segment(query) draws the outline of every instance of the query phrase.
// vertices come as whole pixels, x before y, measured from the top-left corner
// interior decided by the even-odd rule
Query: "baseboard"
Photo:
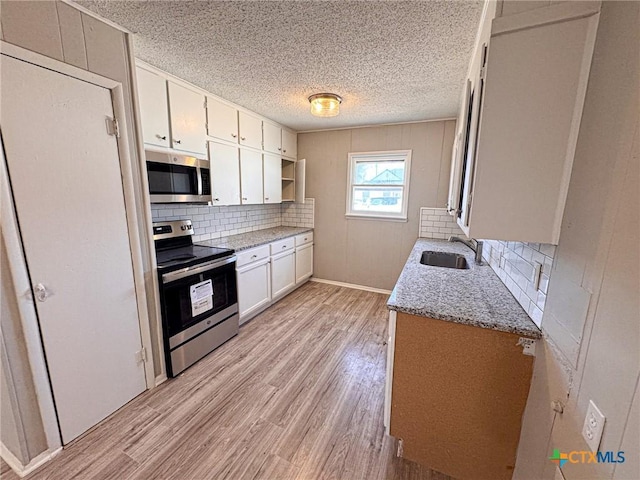
[[[338,286],[355,289],[367,291],[389,295],[391,294],[391,290],[380,289],[372,287],[355,284],[341,282],[313,277],[310,280],[310,281]]]
[[[34,471],[42,465],[53,458],[62,451],[61,446],[53,450],[48,450],[40,454],[33,459],[25,466],[15,456],[1,441],[0,444],[0,456],[12,469],[21,479]]]

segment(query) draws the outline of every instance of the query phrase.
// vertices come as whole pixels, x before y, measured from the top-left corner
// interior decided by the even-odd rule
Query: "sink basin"
[[[444,252],[430,251],[423,251],[421,256],[420,263],[424,265],[450,268],[457,269],[469,269],[465,256],[460,254]]]

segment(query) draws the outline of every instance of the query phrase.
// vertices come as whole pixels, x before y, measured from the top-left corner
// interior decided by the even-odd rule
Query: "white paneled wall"
[[[312,228],[314,227],[314,212],[315,200],[312,198],[306,198],[304,204],[296,203],[282,203],[282,225],[285,226]]]
[[[283,204],[224,206],[214,206],[183,204],[151,204],[153,222],[186,219],[191,219],[194,227],[193,241],[199,241],[212,239],[280,226],[299,226],[313,228],[314,224],[314,204],[313,199],[307,199],[305,204]]]
[[[540,327],[545,304],[555,249],[554,245],[530,243],[484,240],[483,259],[488,262],[499,277],[535,323]],[[536,263],[539,263],[541,268],[540,282],[536,289],[535,280]]]
[[[460,236],[466,238],[464,234],[457,224],[454,217],[448,214],[446,208],[433,208],[421,207],[420,214],[419,237],[426,238],[447,239],[452,235]]]

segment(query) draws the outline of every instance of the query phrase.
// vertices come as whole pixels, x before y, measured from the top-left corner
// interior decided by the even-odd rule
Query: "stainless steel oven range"
[[[164,336],[164,346],[168,377],[174,377],[237,334],[239,327],[235,266],[236,258],[233,250],[192,244],[193,227],[190,220],[179,221],[153,223],[153,231],[156,250]]]

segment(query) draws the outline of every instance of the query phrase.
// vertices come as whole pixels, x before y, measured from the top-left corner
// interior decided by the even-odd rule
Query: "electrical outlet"
[[[531,281],[534,285],[535,291],[539,290],[541,274],[542,272],[542,264],[539,262],[534,262],[534,268],[533,277],[532,275]]]
[[[592,451],[598,451],[605,423],[605,417],[591,399],[590,401],[582,431],[583,436]]]

